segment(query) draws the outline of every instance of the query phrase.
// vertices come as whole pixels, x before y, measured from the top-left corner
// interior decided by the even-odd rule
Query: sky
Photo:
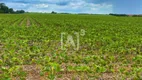
[[[99,14],[107,14],[111,13],[126,14],[142,14],[142,0],[0,0],[0,3],[4,3],[9,7],[15,9],[13,10],[18,10],[22,9],[29,12],[49,12],[47,13],[54,11],[60,13],[82,13]]]

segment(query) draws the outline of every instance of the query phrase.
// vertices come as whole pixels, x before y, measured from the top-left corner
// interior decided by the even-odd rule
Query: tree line
[[[0,3],[0,13],[25,13],[25,11],[24,10],[20,10],[14,11],[13,8],[9,8],[9,7],[4,4],[6,3]]]
[[[128,17],[142,17],[142,14],[136,14],[138,15],[134,14],[133,15],[125,14],[116,14],[110,13],[109,15],[115,16],[119,16]]]
[[[115,14],[111,13],[108,15],[117,16],[129,16],[126,14]]]

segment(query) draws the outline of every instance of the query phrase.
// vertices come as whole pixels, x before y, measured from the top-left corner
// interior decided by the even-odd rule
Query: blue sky
[[[53,11],[60,12],[77,13],[88,13],[103,14],[114,13],[118,13],[135,14],[142,14],[142,0],[0,0],[0,2],[2,2],[6,4],[8,6],[15,9],[16,10],[22,9],[26,11],[33,12],[49,12]]]

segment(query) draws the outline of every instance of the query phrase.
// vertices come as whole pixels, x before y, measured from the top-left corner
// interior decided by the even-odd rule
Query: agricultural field
[[[66,14],[39,14],[26,14],[0,14],[0,80],[141,80],[142,78],[142,17],[118,17],[106,15],[88,15]],[[73,39],[75,43],[75,48],[79,41],[78,50],[74,49],[72,45],[66,45],[65,42],[69,39],[67,38]],[[69,36],[68,35],[72,35],[73,37]],[[63,45],[64,49],[61,48]],[[63,35],[62,33],[67,33]],[[74,34],[77,33],[78,35]]]

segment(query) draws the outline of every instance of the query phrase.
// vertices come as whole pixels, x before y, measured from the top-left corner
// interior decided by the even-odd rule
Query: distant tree
[[[4,11],[2,10],[0,10],[0,13],[4,13]]]
[[[0,13],[25,13],[25,11],[23,10],[17,10],[16,12],[12,9],[14,8],[10,8],[3,3],[0,3]]]
[[[14,12],[13,8],[10,8],[9,11],[9,13],[14,13]]]
[[[0,3],[0,8],[1,10],[3,6],[7,6],[3,3]]]
[[[0,13],[9,13],[9,9],[4,3],[0,3]]]
[[[57,14],[57,12],[52,11],[51,14]]]
[[[7,6],[3,6],[4,13],[9,13],[9,8]]]
[[[117,16],[126,16],[127,17],[129,15],[125,14],[115,14],[111,13],[108,15]]]
[[[25,13],[25,11],[23,10],[17,10],[16,13]]]
[[[59,13],[62,14],[71,14],[69,13]]]

